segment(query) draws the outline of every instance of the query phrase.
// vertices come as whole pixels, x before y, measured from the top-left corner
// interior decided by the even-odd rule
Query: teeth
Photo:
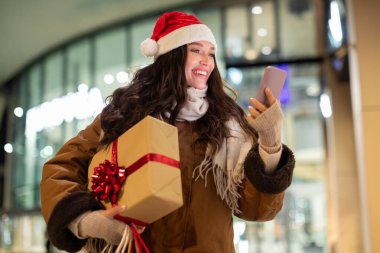
[[[198,70],[194,72],[197,74],[198,74],[206,76],[207,74],[207,72],[205,71]]]

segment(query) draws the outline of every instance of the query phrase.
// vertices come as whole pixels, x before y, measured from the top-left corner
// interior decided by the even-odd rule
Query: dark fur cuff
[[[49,239],[52,243],[55,246],[59,249],[64,250],[70,252],[75,252],[80,250],[85,244],[87,240],[77,238],[67,227],[72,221],[80,215],[87,211],[97,210],[102,209],[102,205],[88,192],[81,191],[79,192],[75,192],[67,196],[60,201],[55,207],[49,219],[47,226],[47,230]]]
[[[255,144],[249,152],[246,159],[244,163],[245,174],[249,181],[261,192],[265,193],[276,194],[282,192],[290,185],[292,180],[293,170],[295,166],[295,159],[293,153],[287,146],[283,145],[282,154],[277,168],[274,172],[269,174],[265,172],[265,165],[262,159],[259,154],[259,145]]]

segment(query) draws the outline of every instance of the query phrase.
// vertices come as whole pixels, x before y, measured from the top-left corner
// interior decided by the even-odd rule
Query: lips
[[[195,74],[199,74],[202,75],[207,76],[207,72],[205,71],[200,70],[196,70],[195,72],[194,70]]]
[[[205,70],[199,69],[195,69],[191,72],[198,77],[203,78],[208,78],[208,72]]]

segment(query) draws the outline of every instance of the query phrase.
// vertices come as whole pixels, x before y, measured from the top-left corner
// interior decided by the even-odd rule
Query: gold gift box
[[[152,160],[144,164],[130,175],[128,175],[124,184],[118,195],[118,205],[125,205],[126,209],[120,216],[131,218],[148,224],[157,220],[182,206],[183,202],[180,169],[161,161],[156,161]],[[141,158],[150,154],[154,154],[163,155],[177,161],[179,166],[178,128],[152,117],[147,116],[119,137],[117,147],[117,160],[119,166],[129,167]],[[89,182],[88,189],[91,191],[92,184],[91,179],[94,174],[94,169],[106,160],[112,161],[112,144],[106,149],[102,150],[95,154],[89,166],[88,173]],[[113,207],[109,200],[102,200],[103,204],[107,209]]]

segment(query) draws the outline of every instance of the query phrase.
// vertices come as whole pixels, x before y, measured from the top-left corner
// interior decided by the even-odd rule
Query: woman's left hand
[[[251,119],[255,119],[264,112],[272,105],[276,102],[276,99],[271,92],[269,88],[266,88],[265,90],[265,94],[269,103],[269,106],[267,106],[260,102],[258,100],[254,98],[250,98],[250,103],[251,101],[252,106],[248,106],[249,115],[247,115],[247,120],[250,121]]]

